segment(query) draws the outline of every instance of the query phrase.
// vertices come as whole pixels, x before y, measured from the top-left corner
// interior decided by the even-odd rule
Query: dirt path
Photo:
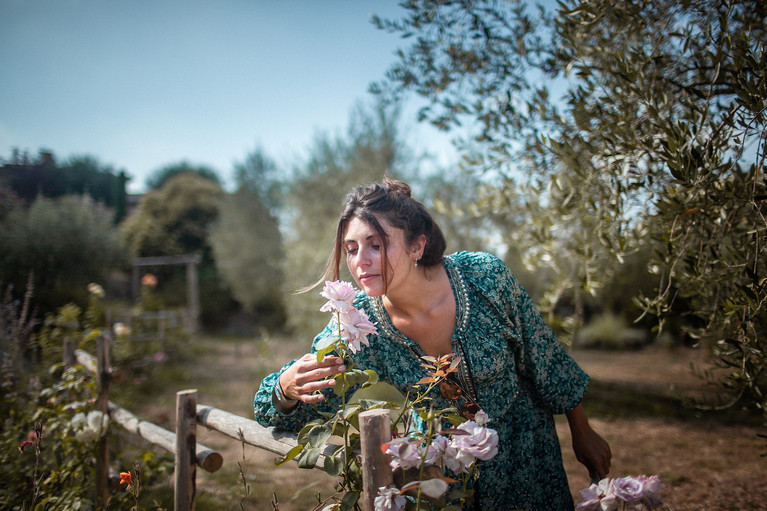
[[[603,419],[592,419],[591,423],[610,443],[613,454],[611,477],[644,474],[659,474],[667,486],[662,495],[667,510],[767,510],[767,456],[767,440],[756,436],[767,432],[763,426],[728,425],[723,421],[684,409],[684,418],[642,417]],[[712,391],[691,371],[691,362],[699,369],[708,368],[706,353],[690,350],[671,351],[658,349],[648,349],[640,352],[575,352],[574,357],[599,385],[617,387],[628,385],[656,395],[657,402],[673,395],[710,396]],[[574,495],[578,503],[577,490],[588,484],[587,476],[572,454],[566,422],[558,425],[566,468]],[[637,402],[646,399],[644,394]]]
[[[630,417],[612,414],[603,408],[590,412],[592,425],[609,441],[614,455],[611,476],[659,474],[668,487],[662,493],[666,510],[767,510],[767,458],[759,456],[767,452],[767,440],[755,436],[766,431],[760,426],[730,425],[685,411],[676,415],[672,407],[676,403],[670,396],[686,393],[706,394],[706,388],[690,371],[690,361],[702,364],[701,353],[690,351],[645,350],[638,352],[575,352],[574,357],[593,378],[593,392],[601,397],[621,400],[623,409],[635,401],[639,403]],[[280,511],[309,510],[316,504],[315,492],[328,497],[332,492],[336,480],[317,470],[301,470],[291,463],[275,468],[272,454],[227,439],[215,432],[207,432],[201,428],[198,441],[223,452],[225,466],[216,474],[198,473],[198,509],[239,509],[270,510],[273,490],[277,492]],[[260,380],[283,362],[300,355],[302,346],[270,339],[248,342],[221,341],[210,339],[201,341],[202,358],[195,371],[200,390],[199,401],[248,417],[252,414],[252,396]],[[558,426],[565,465],[576,504],[580,499],[578,491],[588,485],[586,470],[574,459],[566,421],[558,420]],[[245,483],[251,488],[247,501]]]

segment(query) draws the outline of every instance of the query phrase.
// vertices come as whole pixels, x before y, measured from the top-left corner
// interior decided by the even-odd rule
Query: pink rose
[[[387,487],[379,487],[378,495],[374,500],[374,511],[399,511],[403,509],[406,503],[406,499],[402,496],[397,488],[392,486]]]
[[[341,324],[341,338],[346,341],[351,351],[355,353],[360,350],[362,344],[369,346],[367,335],[378,332],[376,326],[371,322],[366,314],[362,311],[352,307],[350,311],[344,312],[339,311],[339,320]]]
[[[391,460],[390,465],[392,469],[402,468],[404,470],[420,467],[421,457],[420,441],[412,439],[408,437],[404,437],[391,440],[384,454],[391,456]]]
[[[455,438],[453,444],[457,448],[470,453],[475,457],[481,460],[488,460],[492,458],[497,454],[498,436],[495,430],[477,425],[475,421],[467,421],[459,425],[457,429],[466,431],[469,435],[460,435]]]
[[[630,476],[626,477],[613,479],[613,492],[618,499],[630,504],[639,501],[644,494],[642,481]]]
[[[637,477],[643,484],[643,489],[642,504],[649,509],[654,509],[662,505],[662,500],[657,495],[665,486],[657,475],[649,476],[641,475]]]
[[[325,312],[333,311],[344,312],[354,308],[352,304],[357,292],[357,291],[350,283],[341,281],[326,281],[322,291],[319,293],[328,300],[319,310]]]
[[[425,462],[428,465],[447,466],[447,459],[454,459],[457,454],[456,448],[452,447],[449,437],[438,435],[433,438],[432,441],[428,447]]]

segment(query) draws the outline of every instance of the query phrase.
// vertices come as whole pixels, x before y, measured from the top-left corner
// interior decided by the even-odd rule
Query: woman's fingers
[[[343,372],[346,368],[343,364],[343,360],[337,357],[333,357],[329,361],[327,358],[320,362],[316,362],[316,356],[310,354],[311,360],[304,360],[303,356],[296,379],[298,383],[302,383],[317,380]]]
[[[317,392],[334,386],[337,380],[329,378],[346,370],[342,359],[331,355],[318,363],[315,354],[306,354],[294,363],[284,375],[287,381],[281,380],[286,397],[298,399],[307,403],[321,402],[325,396]]]

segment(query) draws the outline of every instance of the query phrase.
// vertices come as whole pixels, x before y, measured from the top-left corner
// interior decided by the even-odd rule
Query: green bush
[[[94,339],[101,333],[96,327],[103,320],[98,287],[91,287],[90,308],[83,314],[80,308],[71,304],[60,308],[58,314],[49,316],[36,334],[27,312],[30,308],[30,291],[22,304],[14,300],[7,292],[0,301],[0,377],[0,416],[4,422],[0,445],[0,509],[59,510],[93,509],[95,500],[95,464],[98,441],[103,435],[109,435],[110,446],[115,445],[113,428],[106,417],[95,409],[96,387],[93,374],[85,371],[78,365],[66,368],[61,362],[63,340],[67,338],[93,352]],[[153,476],[168,472],[167,459],[151,454],[140,456],[146,466],[150,485]],[[120,467],[134,467],[135,454],[132,461],[113,460]],[[128,501],[121,491],[112,499],[116,505]]]
[[[112,215],[106,208],[86,197],[68,196],[54,199],[40,198],[29,209],[17,208],[10,211],[0,223],[0,282],[11,284],[18,290],[25,289],[28,279],[32,278],[35,290],[35,301],[41,315],[54,312],[63,303],[74,302],[84,306],[87,300],[87,284],[91,282],[105,282],[110,270],[121,267],[126,261],[126,253],[117,231],[112,223]]]
[[[638,348],[646,344],[648,336],[647,332],[643,330],[629,327],[621,317],[611,313],[604,313],[596,317],[576,333],[574,339],[574,347],[589,349],[633,349]]]

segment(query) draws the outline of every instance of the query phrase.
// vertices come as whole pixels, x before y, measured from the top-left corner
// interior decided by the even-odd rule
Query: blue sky
[[[40,147],[52,150],[59,159],[86,153],[133,176],[130,191],[142,191],[147,174],[165,165],[183,160],[212,167],[225,179],[230,175],[233,163],[244,159],[247,153],[259,146],[283,165],[301,161],[317,132],[344,133],[353,105],[368,98],[368,83],[380,79],[394,59],[393,51],[402,43],[398,36],[377,30],[369,21],[370,13],[394,17],[401,12],[395,1],[350,0],[314,1],[218,0],[0,0],[0,157],[9,157],[14,147],[36,155]],[[445,136],[414,121],[413,108],[406,111],[403,119],[410,143],[431,150],[443,164],[453,158]]]

